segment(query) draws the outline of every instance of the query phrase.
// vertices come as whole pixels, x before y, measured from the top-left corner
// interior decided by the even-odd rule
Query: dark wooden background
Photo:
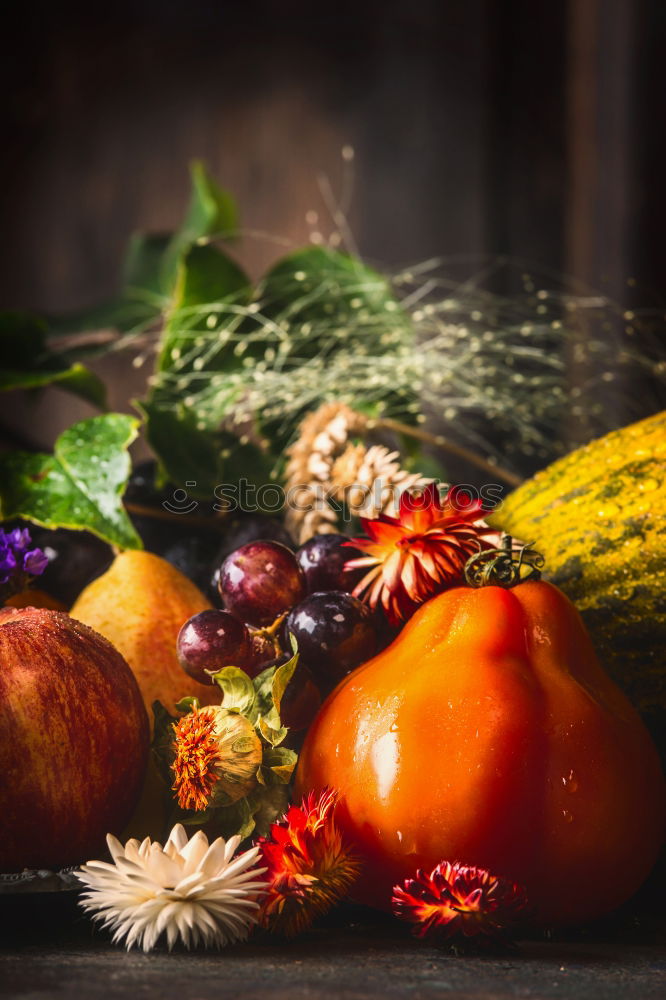
[[[35,3],[17,5],[5,26],[0,67],[2,105],[0,306],[61,311],[92,304],[114,292],[123,250],[132,230],[165,230],[179,223],[188,195],[187,161],[200,156],[239,200],[244,228],[269,235],[245,236],[239,252],[245,266],[256,275],[283,249],[278,240],[304,243],[312,227],[305,213],[318,211],[324,233],[330,226],[317,179],[322,175],[341,192],[343,146],[355,148],[354,193],[348,218],[360,250],[368,259],[393,266],[435,255],[510,254],[593,283],[621,302],[627,293],[627,278],[635,278],[649,305],[662,298],[666,265],[666,144],[664,124],[666,5],[660,0],[364,0],[321,3],[298,0],[118,0],[113,4]],[[27,407],[13,399],[4,420],[40,444],[89,408],[50,390],[41,403]],[[140,377],[128,385],[125,367],[106,368],[113,384],[112,405],[123,406]]]

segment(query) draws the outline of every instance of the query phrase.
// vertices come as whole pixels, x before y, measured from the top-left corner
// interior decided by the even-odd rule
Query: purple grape
[[[338,591],[311,594],[289,612],[285,624],[285,632],[293,634],[298,644],[298,651],[313,672],[316,682],[326,689],[373,655],[376,650],[377,639],[370,610],[361,602],[347,593]]]
[[[277,518],[259,514],[243,514],[231,521],[225,532],[223,540],[212,562],[209,566],[209,580],[207,588],[200,588],[208,593],[215,602],[220,594],[218,589],[221,566],[226,557],[242,546],[257,540],[276,541],[289,547],[293,545],[292,539],[281,521]]]
[[[241,547],[227,557],[221,567],[219,583],[219,591],[225,607],[237,617],[249,624],[260,626],[270,625],[279,616],[301,600],[305,593],[305,579],[292,551],[280,542],[257,540]]]
[[[205,610],[191,617],[182,627],[177,638],[176,648],[179,661],[184,671],[199,683],[206,684],[211,682],[210,676],[206,671],[219,670],[226,666],[235,666],[245,669],[251,668],[253,661],[253,653],[250,635],[245,625],[226,610]]]
[[[346,536],[339,534],[321,534],[313,537],[303,544],[296,553],[296,558],[305,576],[308,593],[313,593],[333,590],[351,592],[366,572],[362,569],[345,570],[345,562],[363,555],[359,550],[345,545],[349,540]]]

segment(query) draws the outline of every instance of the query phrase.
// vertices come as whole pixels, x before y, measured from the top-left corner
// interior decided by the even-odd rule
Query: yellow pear
[[[152,703],[158,699],[173,715],[177,701],[188,695],[196,696],[202,704],[220,702],[221,694],[219,687],[201,685],[188,676],[180,666],[176,652],[176,640],[181,627],[192,615],[212,607],[200,590],[179,571],[164,559],[142,550],[129,550],[118,555],[107,572],[88,585],[79,596],[70,612],[71,616],[88,625],[107,638],[123,656],[135,674],[152,724]]]

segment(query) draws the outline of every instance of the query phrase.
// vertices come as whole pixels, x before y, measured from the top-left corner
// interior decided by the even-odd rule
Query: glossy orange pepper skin
[[[421,867],[429,870],[443,859],[482,866],[526,885],[534,918],[544,923],[580,922],[607,913],[630,897],[648,875],[663,842],[666,798],[664,778],[656,750],[638,714],[600,666],[577,611],[558,589],[545,582],[523,582],[509,591],[495,586],[452,589],[428,601],[412,618],[392,645],[344,679],[323,705],[309,731],[297,769],[297,794],[331,785],[344,796],[337,813],[339,824],[364,859],[364,871],[354,893],[356,899],[384,909],[390,906],[392,886]]]

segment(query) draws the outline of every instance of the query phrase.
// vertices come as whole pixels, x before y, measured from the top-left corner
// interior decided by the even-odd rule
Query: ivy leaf
[[[218,186],[208,173],[202,161],[194,161],[191,166],[191,174],[192,188],[189,207],[185,219],[177,232],[173,236],[165,253],[162,265],[162,287],[166,290],[171,288],[177,271],[181,254],[200,240],[207,238],[219,238],[233,236],[238,228],[238,214],[234,200],[230,194]]]
[[[45,323],[36,317],[16,312],[0,313],[0,351],[4,360],[0,376],[0,391],[41,388],[50,385],[55,385],[104,410],[106,403],[105,387],[98,377],[78,362],[71,362],[66,355],[59,355],[50,351],[47,342],[47,331]]]
[[[47,528],[61,527],[78,530],[88,530],[109,543],[122,549],[143,547],[141,541],[124,510],[121,499],[131,467],[127,449],[138,434],[138,420],[125,414],[106,414],[78,422],[61,434],[55,443],[53,455],[17,451],[0,454],[0,515],[2,519],[23,518]]]

